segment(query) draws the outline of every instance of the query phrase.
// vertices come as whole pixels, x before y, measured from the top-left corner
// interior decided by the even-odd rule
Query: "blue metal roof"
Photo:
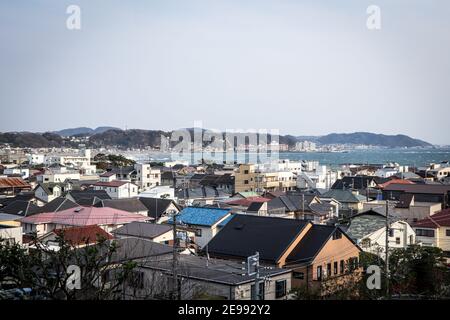
[[[204,207],[187,207],[180,212],[177,216],[177,222],[179,221],[186,224],[191,225],[211,226],[217,223],[221,219],[227,215],[231,209],[208,208]],[[173,223],[172,217],[167,223]]]

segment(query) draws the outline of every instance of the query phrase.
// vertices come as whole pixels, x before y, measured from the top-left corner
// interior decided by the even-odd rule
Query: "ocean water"
[[[450,161],[450,149],[370,149],[368,150],[351,150],[347,152],[332,152],[328,153],[316,152],[280,152],[278,155],[279,159],[302,160],[318,160],[320,164],[332,166],[338,166],[344,164],[385,164],[391,162],[399,163],[401,165],[415,166],[417,167],[426,165],[430,163],[436,163],[444,161]],[[125,155],[137,161],[162,161],[175,160],[170,154],[155,152],[149,153],[132,153]],[[234,155],[233,160],[239,163],[248,162],[254,162],[255,154],[242,152]],[[217,160],[227,159],[225,155],[216,153],[215,157],[211,157],[208,153],[203,153],[204,160],[215,160],[215,162],[222,162]],[[191,163],[198,163],[202,157],[201,153],[194,153],[191,157],[183,158]]]

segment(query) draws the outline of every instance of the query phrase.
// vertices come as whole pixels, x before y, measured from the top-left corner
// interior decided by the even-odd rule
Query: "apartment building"
[[[281,162],[274,165],[265,165],[261,166],[252,164],[241,164],[238,170],[235,174],[235,192],[249,192],[254,191],[258,192],[269,191],[277,191],[275,190],[286,191],[295,190],[296,186],[296,173],[301,171],[300,165],[296,166],[296,163]]]

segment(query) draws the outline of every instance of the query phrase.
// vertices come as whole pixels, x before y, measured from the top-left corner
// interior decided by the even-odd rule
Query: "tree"
[[[39,299],[55,299],[59,300],[88,299],[100,300],[120,298],[123,284],[129,280],[136,265],[133,261],[118,262],[114,260],[114,256],[117,251],[117,245],[115,241],[111,241],[98,237],[96,245],[87,245],[81,248],[76,247],[64,239],[64,232],[56,240],[59,250],[54,250],[46,244],[35,238],[33,242],[33,248],[29,252],[17,244],[10,244],[0,241],[0,290],[15,288],[31,288],[34,293],[38,295]],[[68,283],[74,279],[69,266],[77,266],[81,269],[80,278],[80,288],[72,291]]]

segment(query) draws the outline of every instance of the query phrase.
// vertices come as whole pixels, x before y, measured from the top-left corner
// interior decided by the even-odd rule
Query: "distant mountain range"
[[[103,127],[99,127],[95,129],[90,128],[86,127],[81,127],[65,129],[58,131],[53,132],[63,137],[78,136],[89,136],[105,132],[109,130],[120,130],[119,128],[104,126]]]
[[[131,129],[126,131],[112,127],[101,127],[94,129],[83,127],[75,128],[66,129],[50,133],[41,133],[19,132],[0,133],[0,144],[7,143],[15,147],[46,147],[75,146],[75,142],[72,142],[68,137],[89,137],[88,145],[91,147],[97,147],[112,146],[122,148],[144,148],[148,146],[155,148],[160,146],[161,140],[161,136],[170,137],[171,131],[167,132],[158,130],[147,130]],[[334,133],[322,136],[305,136],[279,135],[279,143],[294,146],[297,142],[305,140],[315,142],[320,145],[343,144],[364,145],[368,145],[392,148],[399,147],[432,147],[430,143],[403,135],[387,135],[364,132],[357,132],[353,133]],[[237,136],[245,136],[245,133],[237,134]],[[270,142],[272,137],[268,136],[268,142]],[[187,129],[191,131],[194,129]]]

